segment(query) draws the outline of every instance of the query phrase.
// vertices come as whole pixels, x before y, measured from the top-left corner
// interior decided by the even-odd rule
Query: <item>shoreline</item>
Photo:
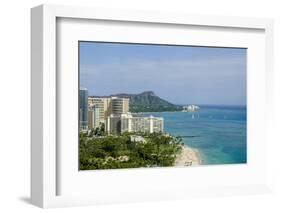
[[[178,167],[189,166],[197,166],[202,164],[202,159],[201,159],[199,151],[196,149],[188,147],[190,146],[184,145],[182,150],[181,153],[178,154],[175,161],[174,166]]]
[[[174,111],[170,110],[172,111],[158,111],[154,112],[156,111],[146,112],[130,112],[133,114],[142,114],[157,113],[167,113],[172,112],[170,113],[175,112],[182,112],[182,110],[172,110]]]

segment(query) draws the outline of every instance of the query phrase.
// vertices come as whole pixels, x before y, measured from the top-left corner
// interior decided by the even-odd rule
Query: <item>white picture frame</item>
[[[71,20],[75,19],[84,20],[118,21],[120,25],[124,23],[142,23],[169,27],[182,26],[198,26],[204,28],[221,29],[229,31],[238,30],[254,30],[262,32],[262,37],[256,41],[262,43],[261,64],[258,80],[262,86],[254,82],[253,75],[248,76],[252,92],[256,86],[264,96],[259,99],[261,106],[250,113],[253,118],[266,107],[268,112],[262,116],[260,125],[249,127],[258,132],[263,140],[255,153],[260,153],[260,149],[264,148],[270,144],[267,133],[271,126],[272,122],[269,115],[273,104],[273,21],[268,19],[225,17],[164,13],[156,13],[141,11],[128,11],[67,6],[42,5],[31,9],[31,54],[32,60],[31,64],[32,82],[31,95],[32,99],[31,108],[32,115],[31,120],[32,137],[31,146],[31,200],[33,204],[44,208],[55,207],[98,204],[102,203],[135,202],[150,200],[180,199],[189,197],[242,194],[248,194],[270,192],[270,174],[268,161],[264,161],[264,165],[259,168],[253,167],[253,173],[245,174],[245,179],[237,180],[231,180],[219,183],[202,185],[194,181],[192,188],[189,184],[181,188],[177,185],[170,184],[164,189],[164,183],[159,183],[149,194],[139,193],[138,190],[126,189],[109,193],[97,189],[96,194],[87,194],[85,188],[78,194],[66,193],[60,194],[59,185],[65,180],[60,178],[61,164],[59,164],[60,154],[57,142],[58,138],[57,126],[58,116],[58,89],[60,82],[57,77],[57,57],[58,45],[57,41],[58,31],[58,22],[60,18]],[[158,169],[121,171],[106,171],[109,176],[109,180],[118,174],[125,182],[129,177],[134,176],[149,178],[150,173],[155,173],[155,178],[164,177],[164,172],[168,172],[172,181],[179,175],[188,175],[185,168]],[[232,167],[226,168],[220,166],[215,168],[205,167],[206,172],[196,168],[191,172],[197,175],[206,175],[207,172],[215,172],[224,178],[224,173],[247,172],[248,167]],[[85,181],[89,184],[89,177],[94,180],[96,173],[87,173]],[[73,190],[77,190],[75,180],[70,178],[69,184],[73,184]],[[251,179],[255,175],[260,175],[250,184]],[[183,180],[178,180],[179,184],[184,184]],[[264,132],[258,131],[262,129],[266,130]]]

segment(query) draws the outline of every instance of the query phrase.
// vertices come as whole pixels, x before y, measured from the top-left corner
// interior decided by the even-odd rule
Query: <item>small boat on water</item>
[[[181,111],[186,112],[192,112],[197,111],[201,108],[199,106],[193,105],[186,105],[188,106],[183,106],[183,110]]]

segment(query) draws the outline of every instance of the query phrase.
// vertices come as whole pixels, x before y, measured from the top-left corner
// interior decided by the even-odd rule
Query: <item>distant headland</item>
[[[175,111],[180,111],[184,108],[180,105],[174,104],[169,102],[158,96],[152,91],[144,91],[144,92],[137,94],[128,94],[124,93],[114,94],[107,96],[90,96],[93,97],[114,97],[125,98],[129,98],[130,102],[129,101],[130,112],[134,113],[141,112],[154,112]]]

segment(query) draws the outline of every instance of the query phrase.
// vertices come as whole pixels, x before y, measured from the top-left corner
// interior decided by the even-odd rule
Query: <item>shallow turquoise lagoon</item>
[[[247,163],[247,145],[246,122],[246,107],[238,106],[200,106],[200,110],[196,112],[176,112],[142,113],[165,118],[164,119],[164,127],[165,131],[175,136],[183,136],[183,142],[187,145],[198,150],[199,150],[204,165],[213,164],[228,164]]]

